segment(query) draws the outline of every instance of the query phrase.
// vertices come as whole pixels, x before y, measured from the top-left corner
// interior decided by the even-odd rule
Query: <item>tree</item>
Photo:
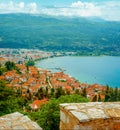
[[[3,71],[0,67],[0,77],[3,73]]]
[[[108,85],[106,86],[105,97],[104,102],[108,102],[109,101],[111,96],[110,93],[110,87]]]
[[[4,101],[9,99],[11,96],[11,95],[15,94],[14,93],[13,89],[6,87],[6,81],[0,80],[0,101]]]
[[[39,101],[40,100],[44,98],[44,92],[43,87],[40,87],[38,90],[38,91],[35,96],[38,97]]]
[[[119,92],[117,86],[114,91],[114,99],[115,101],[119,101]]]
[[[11,113],[17,111],[22,111],[23,107],[24,106],[26,105],[26,101],[25,99],[20,97],[20,95],[16,93],[13,89],[6,86],[6,82],[1,80],[0,83],[0,116]]]
[[[52,88],[50,90],[50,97],[54,97],[55,95],[55,90],[56,89]]]
[[[29,89],[28,87],[27,94],[27,98],[28,100],[32,100],[33,99],[33,95]]]
[[[39,125],[44,129],[42,130],[51,130],[56,129],[54,130],[59,130],[60,118],[60,113],[59,104],[64,103],[73,103],[88,102],[88,99],[84,97],[80,96],[82,95],[72,94],[74,95],[68,95],[62,96],[57,99],[54,98],[50,99],[50,101],[46,104],[41,106],[41,109],[36,113],[29,113],[29,115],[30,115],[32,119],[36,120]]]
[[[75,94],[80,94],[79,89],[75,89]]]
[[[98,97],[98,102],[101,102],[101,98],[100,93]]]
[[[82,96],[87,97],[87,95],[86,88],[84,88],[82,92]]]
[[[8,71],[11,70],[15,69],[16,67],[14,62],[8,61],[5,63],[5,65]]]
[[[63,89],[61,88],[63,87],[58,87],[56,90],[55,94],[55,98],[59,98],[60,96],[65,95],[65,93]]]
[[[120,101],[120,89],[116,88],[118,87],[114,88],[109,87],[109,92],[107,87],[105,95],[105,100],[103,101],[107,102]]]
[[[49,98],[48,88],[47,85],[44,91],[44,96],[48,98]]]
[[[110,88],[107,84],[106,89],[106,93],[109,93]]]
[[[70,95],[70,91],[68,90],[67,89],[65,94],[67,95]]]
[[[26,66],[34,66],[35,64],[34,60],[29,60],[26,64]]]
[[[93,100],[92,98],[92,102],[96,102],[97,100],[97,95],[94,95]]]

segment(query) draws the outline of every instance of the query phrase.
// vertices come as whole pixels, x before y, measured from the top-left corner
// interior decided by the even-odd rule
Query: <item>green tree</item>
[[[97,100],[97,95],[94,95],[93,100],[92,98],[92,102],[96,102]]]
[[[5,65],[8,71],[11,70],[15,69],[16,67],[14,62],[8,61],[5,63]]]
[[[109,87],[109,91],[107,87],[105,95],[105,100],[103,101],[107,102],[120,101],[120,89],[116,88],[118,87],[114,88]]]
[[[44,96],[48,98],[49,98],[48,87],[46,87],[44,91]]]
[[[54,130],[59,130],[60,118],[60,112],[59,105],[62,103],[73,103],[88,102],[88,99],[84,97],[80,96],[82,95],[72,94],[74,95],[68,95],[62,96],[57,99],[53,98],[45,105],[42,105],[40,110],[36,113],[29,113],[29,115],[30,115],[32,119],[36,120],[39,125],[44,129],[42,130],[51,130],[56,129]]]
[[[82,95],[82,96],[87,97],[87,95],[86,88],[83,88]]]
[[[55,98],[59,98],[60,96],[65,95],[65,91],[61,88],[63,87],[58,87],[56,90],[55,94]]]
[[[26,64],[26,66],[34,66],[35,64],[34,60],[29,60]]]
[[[3,71],[0,67],[0,77],[3,73]]]
[[[40,87],[38,90],[38,91],[35,96],[38,97],[39,101],[40,100],[44,98],[44,92],[43,87]]]
[[[33,95],[30,90],[29,88],[27,91],[27,98],[28,100],[32,100],[33,99]]]
[[[100,93],[98,97],[98,102],[101,102],[101,98]]]
[[[52,88],[50,90],[50,97],[55,97],[55,90],[56,89]]]
[[[0,83],[0,116],[10,113],[17,111],[22,111],[23,107],[24,105],[25,107],[26,101],[25,99],[20,97],[14,90],[6,86],[6,82],[1,80]]]
[[[79,89],[75,89],[75,94],[80,94]]]
[[[105,97],[104,102],[108,102],[109,101],[111,96],[110,93],[110,87],[108,85],[106,86]]]
[[[117,86],[114,91],[114,101],[119,101],[119,92]]]
[[[11,95],[15,94],[14,93],[13,89],[11,89],[7,87],[6,86],[6,81],[0,80],[0,101],[4,101],[9,99],[11,96]]]

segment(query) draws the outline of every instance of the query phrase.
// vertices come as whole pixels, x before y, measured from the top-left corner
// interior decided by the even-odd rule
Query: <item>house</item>
[[[48,101],[48,99],[47,98],[40,100],[35,100],[31,105],[30,103],[30,107],[32,110],[36,110],[40,108],[42,104],[46,104]]]

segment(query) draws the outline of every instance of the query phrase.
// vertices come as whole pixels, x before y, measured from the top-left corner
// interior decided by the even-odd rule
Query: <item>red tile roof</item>
[[[5,58],[0,57],[0,61],[5,61]]]
[[[44,98],[46,99],[40,100],[36,100],[31,104],[30,105],[31,109],[39,109],[40,108],[42,104],[46,104],[48,101],[48,99]]]

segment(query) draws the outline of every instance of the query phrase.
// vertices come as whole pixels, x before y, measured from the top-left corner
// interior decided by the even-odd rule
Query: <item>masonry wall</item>
[[[103,107],[103,112],[105,109],[104,115],[105,113],[104,117],[102,114],[100,118],[100,116],[98,112],[98,114],[99,116],[95,116],[94,113],[97,113],[93,111],[90,115],[89,111],[88,109],[90,108],[85,109],[88,111],[84,111],[85,112],[87,113],[83,113],[83,110],[82,113],[82,115],[80,110],[75,108],[75,107],[74,103],[72,107],[71,103],[69,107],[68,105],[66,110],[65,106],[61,106],[60,109],[60,130],[120,130],[120,108],[115,108],[115,109],[111,107],[106,109]],[[93,113],[93,117],[92,119],[92,114]],[[92,109],[95,109],[96,105],[95,107]],[[120,104],[119,102],[118,107]],[[81,106],[83,105],[81,104],[80,104]],[[88,106],[86,105],[87,108]],[[106,114],[107,112],[107,116]],[[100,108],[101,110],[101,107]],[[85,110],[84,108],[83,109]]]
[[[34,122],[31,120],[26,116],[25,116],[22,114],[18,112],[13,113],[9,114],[8,114],[4,116],[0,117],[0,130],[42,130],[42,128],[35,122]]]

